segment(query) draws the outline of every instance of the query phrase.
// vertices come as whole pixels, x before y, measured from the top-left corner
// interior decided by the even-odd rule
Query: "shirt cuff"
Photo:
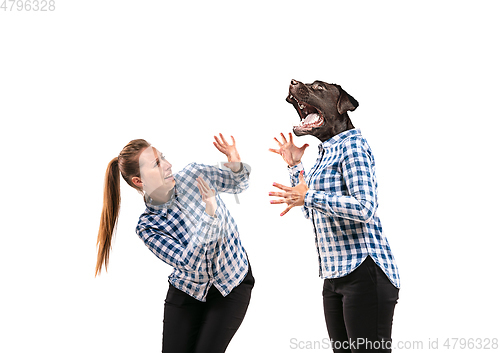
[[[309,208],[314,208],[318,210],[323,211],[326,209],[326,196],[324,192],[320,192],[310,189],[309,189],[306,194],[304,198],[304,207]]]
[[[244,164],[242,162],[238,162],[240,163],[240,168],[236,171],[232,171],[234,170],[230,169],[233,173],[237,174],[242,172],[244,168]]]
[[[216,214],[213,216],[211,216],[204,211],[201,217],[201,221],[203,222],[204,226],[209,227],[217,226],[219,225],[219,221],[216,215]]]
[[[291,167],[287,167],[289,172],[291,176],[295,176],[294,175],[301,172],[304,168],[302,162],[298,162],[300,163],[296,165]]]
[[[200,230],[201,230],[202,235],[199,239],[200,242],[206,245],[208,243],[216,239],[220,223],[216,215],[213,217],[209,215],[204,211],[201,217],[201,221],[202,225]]]
[[[307,208],[311,208],[314,202],[314,190],[310,189],[306,192],[304,199],[304,206]]]

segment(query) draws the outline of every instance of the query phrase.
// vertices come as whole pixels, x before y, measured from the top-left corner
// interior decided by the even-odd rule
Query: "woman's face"
[[[148,147],[142,151],[139,159],[140,175],[143,191],[154,200],[161,203],[164,203],[168,201],[175,184],[175,181],[172,174],[172,166],[165,158],[162,153],[153,147]]]

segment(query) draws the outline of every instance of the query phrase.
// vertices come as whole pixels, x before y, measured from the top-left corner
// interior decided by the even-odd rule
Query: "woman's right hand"
[[[206,204],[205,212],[212,217],[214,217],[217,207],[217,203],[215,195],[216,195],[215,190],[210,188],[208,183],[200,176],[196,179],[197,181],[197,186],[199,190],[202,197],[202,201]]]
[[[282,142],[281,142],[276,138],[273,139],[279,144],[280,148],[278,149],[269,149],[269,151],[276,153],[282,156],[283,159],[288,165],[290,167],[294,166],[300,163],[305,150],[309,145],[305,144],[299,148],[293,143],[292,133],[289,133],[289,141],[286,140],[285,136],[281,132]]]

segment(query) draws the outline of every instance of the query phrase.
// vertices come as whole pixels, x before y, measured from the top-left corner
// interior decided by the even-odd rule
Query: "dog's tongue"
[[[304,119],[303,124],[310,124],[314,123],[318,118],[319,120],[319,115],[315,113],[311,114],[308,114],[306,118]]]

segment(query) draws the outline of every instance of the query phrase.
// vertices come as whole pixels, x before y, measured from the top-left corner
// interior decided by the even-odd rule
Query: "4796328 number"
[[[7,11],[24,11],[31,12],[29,11],[40,12],[55,11],[56,7],[55,0],[1,0],[0,10]]]
[[[499,342],[497,338],[489,339],[491,338],[475,338],[477,339],[472,338],[468,339],[464,338],[449,338],[443,343],[443,347],[450,349],[456,349],[454,348],[461,349],[490,349],[495,350],[499,348]]]

